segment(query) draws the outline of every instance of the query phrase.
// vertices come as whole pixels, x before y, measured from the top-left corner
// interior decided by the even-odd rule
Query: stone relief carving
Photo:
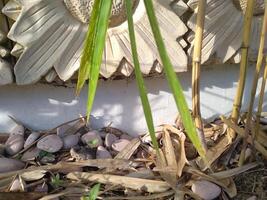
[[[202,63],[204,63],[213,56],[217,59],[219,63],[224,63],[232,58],[235,63],[240,62],[240,57],[239,50],[241,46],[242,40],[242,29],[245,9],[247,0],[208,0],[207,5],[205,19],[205,23],[203,39],[202,50]],[[257,56],[257,52],[259,44],[262,22],[261,22],[264,12],[264,0],[255,0],[254,14],[251,31],[251,38],[249,58],[251,61],[255,61]],[[195,29],[196,12],[197,4],[198,0],[189,0],[187,5],[195,11],[191,18],[189,20],[187,24],[190,29],[194,31]],[[187,38],[191,45],[188,51],[188,54],[191,55],[192,51],[192,47],[194,40],[194,32]]]
[[[36,83],[43,77],[47,82],[51,82],[57,77],[64,81],[71,79],[79,67],[81,54],[94,0],[0,0],[0,9],[2,9],[0,25],[0,85],[8,84],[14,81],[20,85]],[[241,46],[242,29],[246,0],[208,0],[207,4],[202,53],[202,62],[204,63],[215,57],[220,64],[232,60],[237,63],[240,59],[239,50]],[[197,0],[155,0],[154,3],[159,23],[168,51],[176,72],[186,71],[193,46],[196,14]],[[117,75],[130,76],[133,70],[129,39],[124,7],[124,0],[114,0],[110,25],[108,32],[101,70],[101,75],[106,78]],[[162,68],[144,7],[143,0],[134,0],[134,19],[137,42],[142,72],[146,75],[152,72],[162,73]],[[264,10],[264,0],[256,0],[256,7],[253,20],[250,51],[250,59],[255,60],[260,36],[261,21]]]
[[[93,0],[9,0],[2,10],[4,14],[15,21],[8,33],[7,37],[15,43],[14,47],[11,52],[12,55],[17,57],[18,59],[14,67],[14,72],[16,79],[16,83],[20,85],[35,83],[43,77],[50,81],[58,75],[61,80],[65,81],[72,77],[79,67],[79,63],[83,46],[83,42],[85,38],[92,8]],[[129,38],[123,0],[115,0],[113,6],[110,27],[109,27],[101,71],[103,77],[108,78],[118,71],[123,75],[128,76],[133,72]],[[186,26],[174,12],[171,7],[172,0],[158,0],[154,2],[156,12],[165,42],[176,71],[186,71],[187,61],[187,57],[185,52],[176,39],[184,35],[188,30]],[[139,48],[140,62],[142,66],[142,72],[147,75],[154,66],[159,73],[163,69],[158,62],[159,58],[156,47],[142,0],[134,0],[134,18],[136,34]]]
[[[8,48],[9,46],[7,38],[7,33],[9,29],[8,24],[6,20],[2,14],[0,12],[0,85],[2,85],[9,84],[13,82],[13,73],[11,69],[11,63],[6,59],[10,56],[10,52]],[[3,7],[3,2],[0,1],[0,8]]]

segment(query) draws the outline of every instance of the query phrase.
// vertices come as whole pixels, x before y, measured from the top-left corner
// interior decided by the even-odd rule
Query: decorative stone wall
[[[92,8],[93,0],[0,0],[0,7],[2,11],[0,23],[0,85],[9,84],[14,81],[17,85],[33,84],[40,80],[50,82],[61,80],[66,81],[74,77],[79,67],[81,54]],[[240,59],[240,52],[242,33],[242,25],[245,7],[244,0],[208,0],[207,4],[202,53],[202,63],[238,63]],[[168,52],[176,72],[186,71],[190,61],[194,38],[197,0],[154,0],[154,4],[156,13]],[[101,74],[103,78],[126,77],[133,75],[133,69],[127,25],[123,0],[114,0],[110,26],[108,32],[101,70]],[[134,0],[134,16],[135,28],[142,73],[150,77],[162,72],[162,67],[142,0]],[[263,13],[264,0],[256,0],[256,7],[252,27],[252,36],[250,48],[250,61],[255,62],[260,37],[261,21]]]

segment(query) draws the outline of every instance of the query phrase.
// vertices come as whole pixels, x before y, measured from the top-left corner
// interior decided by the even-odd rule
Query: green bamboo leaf
[[[112,0],[96,0],[94,3],[91,21],[90,19],[90,24],[86,41],[86,47],[85,45],[83,56],[81,68],[79,72],[77,91],[78,92],[80,91],[86,79],[89,78],[88,94],[87,111],[87,120],[89,120],[90,115],[92,108],[96,92],[97,85],[99,77],[99,73],[102,60],[102,56],[105,44],[105,40],[108,26],[109,22],[109,18],[111,11],[112,4]]]
[[[81,197],[81,200],[96,200],[98,196],[100,189],[101,184],[99,183],[97,184],[95,184],[90,191],[91,192],[89,192],[85,195]]]
[[[90,196],[89,200],[96,200],[99,192],[100,190],[100,183],[99,183],[95,185],[94,185],[90,192]]]
[[[169,58],[162,38],[156,17],[155,15],[154,8],[153,4],[151,0],[144,0],[144,2],[149,20],[154,37],[156,42],[161,60],[164,67],[164,70],[166,74],[166,77],[172,92],[174,96],[175,101],[185,128],[187,134],[190,139],[197,150],[201,157],[205,158],[205,151],[199,138],[196,129],[195,124],[194,124],[190,113],[185,99],[181,85],[173,69],[173,67]]]
[[[89,77],[91,65],[89,56],[92,55],[94,49],[93,46],[96,34],[95,31],[96,31],[97,19],[99,13],[100,0],[95,0],[92,13],[90,20],[90,24],[88,27],[88,29],[85,42],[81,60],[81,62],[78,75],[78,81],[76,89],[76,94],[78,95],[80,92],[85,82]]]
[[[150,135],[152,142],[153,145],[157,152],[159,152],[159,148],[155,133],[154,125],[153,120],[151,109],[148,99],[144,81],[142,75],[138,58],[135,35],[134,28],[132,13],[132,0],[126,0],[126,9],[127,13],[128,27],[131,47],[133,60],[136,78],[137,83],[141,100],[146,121]]]

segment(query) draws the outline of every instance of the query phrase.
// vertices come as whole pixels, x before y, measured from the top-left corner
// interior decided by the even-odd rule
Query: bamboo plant
[[[265,39],[266,35],[267,23],[267,11],[266,13],[267,7],[267,3],[265,3],[265,8],[264,17],[262,23],[262,27],[260,41],[258,53],[258,56],[256,65],[256,69],[254,74],[253,83],[250,96],[250,103],[248,109],[247,117],[246,121],[249,122],[251,121],[252,117],[253,108],[254,104],[257,87],[258,84],[259,74],[261,70],[263,62],[264,52]],[[251,123],[247,123],[246,125],[246,129],[244,129],[248,132],[250,128]]]
[[[200,138],[198,136],[196,128],[194,124],[187,105],[183,92],[181,85],[173,69],[170,59],[168,55],[163,41],[155,14],[153,5],[152,0],[145,0],[144,2],[146,9],[146,10],[152,31],[154,36],[162,63],[164,67],[164,71],[171,90],[173,94],[175,101],[185,128],[187,134],[198,151],[198,152],[202,158],[205,158],[205,154],[206,150],[202,143]]]
[[[198,133],[199,137],[201,138],[202,142],[204,148],[207,149],[203,128],[203,125],[201,117],[200,102],[200,77],[201,55],[202,43],[204,28],[205,14],[206,0],[200,0],[198,1],[197,14],[196,27],[194,45],[193,57],[192,66],[192,112],[195,123]]]
[[[252,87],[250,97],[250,101],[247,113],[245,131],[245,136],[247,136],[248,135],[251,128],[251,123],[255,98],[258,82],[259,76],[262,66],[264,54],[264,50],[266,33],[267,26],[266,28],[267,18],[267,13],[266,11],[267,5],[265,2],[265,10],[263,19],[262,23],[262,27],[260,41],[258,53],[258,56],[256,65],[256,69],[254,75]],[[245,156],[245,152],[247,144],[247,140],[245,138],[243,145],[243,147],[241,153],[240,161],[240,165],[244,162]],[[252,138],[255,139],[255,132],[252,132]]]
[[[238,85],[237,90],[237,92],[234,101],[231,117],[234,123],[237,123],[239,118],[240,110],[244,91],[246,76],[247,67],[248,63],[248,54],[250,39],[251,27],[253,14],[254,4],[254,0],[248,0],[247,3],[244,20],[243,31],[242,39],[241,56],[240,68]],[[234,130],[230,129],[228,132],[229,139],[230,141],[235,138],[236,134]]]
[[[257,138],[257,135],[259,131],[260,125],[260,119],[262,111],[262,110],[264,99],[265,88],[267,76],[267,56],[266,58],[266,62],[264,72],[263,78],[262,82],[261,87],[259,98],[257,113],[256,117],[255,134],[255,138]]]
[[[81,64],[78,77],[77,92],[78,94],[87,79],[89,79],[87,111],[88,121],[91,112],[96,91],[103,51],[111,8],[112,0],[95,0],[87,36],[85,42]],[[152,31],[157,45],[162,64],[163,64],[167,80],[169,84],[182,120],[188,136],[198,151],[201,157],[205,158],[205,150],[199,138],[185,99],[181,85],[174,71],[163,41],[155,14],[152,1],[150,0],[145,0],[144,2]],[[149,130],[152,135],[152,139],[154,138],[152,124],[152,114],[150,110],[145,91],[145,87],[138,69],[136,69],[136,74],[143,105],[145,105],[144,110]],[[136,58],[136,47],[132,46],[132,50]],[[130,27],[129,31],[132,38],[133,39],[133,31]],[[134,64],[138,67],[138,60],[135,58]],[[136,44],[132,39],[131,45]],[[131,20],[128,15],[128,20],[131,21]]]
[[[159,149],[159,148],[156,137],[155,132],[153,120],[151,109],[148,99],[146,90],[144,82],[140,68],[140,65],[138,57],[136,42],[134,28],[134,24],[132,14],[132,0],[126,0],[126,5],[127,17],[129,33],[130,40],[132,53],[133,60],[136,78],[139,91],[142,104],[146,120],[150,135],[153,145],[156,150],[158,156],[160,156]]]

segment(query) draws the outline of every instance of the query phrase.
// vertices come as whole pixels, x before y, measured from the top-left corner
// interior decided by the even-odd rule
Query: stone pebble
[[[57,128],[57,135],[62,138],[65,137],[65,133],[71,128],[71,126],[67,124],[63,125]]]
[[[63,149],[65,149],[66,150],[71,148],[77,145],[79,141],[80,137],[78,134],[74,134],[76,135],[69,135],[62,138],[63,142]]]
[[[91,131],[87,132],[87,133],[83,135],[81,139],[83,143],[91,148],[97,148],[99,146],[103,146],[103,142],[99,133],[97,132],[99,131]]]
[[[50,153],[54,153],[59,151],[63,146],[63,142],[61,138],[57,135],[53,134],[54,135],[49,135],[45,137],[38,141],[37,146],[40,149]]]
[[[19,170],[24,168],[25,165],[26,164],[18,160],[7,158],[2,157],[1,159],[0,157],[0,173],[2,173],[14,171]]]
[[[103,146],[99,146],[97,149],[96,154],[96,158],[99,159],[111,159],[112,157],[111,153],[104,147]]]
[[[212,200],[216,198],[220,195],[221,191],[221,188],[217,185],[211,182],[204,180],[199,180],[201,181],[196,181],[192,184],[191,188],[193,192],[199,196],[204,200]]]
[[[10,135],[8,139],[5,144],[5,150],[7,154],[12,156],[16,154],[21,150],[23,149],[24,143],[24,136],[22,135]]]
[[[24,162],[33,160],[40,154],[41,150],[36,147],[33,147],[31,148],[24,153],[21,158],[22,162],[23,160]]]
[[[17,125],[10,131],[10,135],[20,135],[24,136],[25,130],[24,126],[23,126],[19,124],[15,124]]]
[[[38,132],[32,132],[28,137],[25,142],[24,144],[24,148],[26,148],[33,144],[40,136],[40,133]]]
[[[112,144],[112,148],[114,151],[121,152],[130,142],[130,141],[125,139],[120,139],[116,141]]]
[[[109,133],[107,135],[106,133],[105,140],[105,146],[109,148],[110,148],[114,142],[118,140],[119,138],[113,134]]]

